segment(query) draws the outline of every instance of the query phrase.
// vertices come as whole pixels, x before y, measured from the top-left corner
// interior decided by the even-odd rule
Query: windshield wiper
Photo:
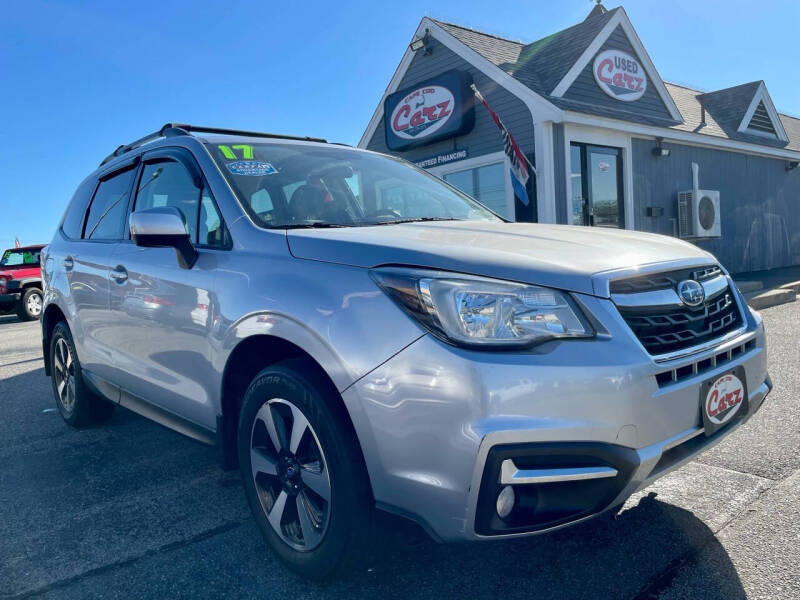
[[[422,217],[418,218],[399,219],[392,221],[382,221],[373,224],[376,225],[389,225],[409,223],[420,222],[450,221],[460,221],[464,219],[460,219],[449,217]]]
[[[336,228],[351,227],[352,225],[334,223],[320,222],[314,222],[312,223],[302,223],[288,224],[277,226],[271,226],[270,229],[297,229],[320,228]]]

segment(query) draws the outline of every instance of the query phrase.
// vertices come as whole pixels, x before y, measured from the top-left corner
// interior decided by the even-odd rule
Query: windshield
[[[341,147],[283,143],[227,144],[208,143],[207,147],[244,206],[258,225],[269,228],[357,226],[433,220],[466,220],[497,221],[501,220],[481,204],[425,172],[398,159]]]
[[[4,252],[0,261],[0,267],[30,266],[39,265],[40,259],[40,250],[22,249],[9,249]]]

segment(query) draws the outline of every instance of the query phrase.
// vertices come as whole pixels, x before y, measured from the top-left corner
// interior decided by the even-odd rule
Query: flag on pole
[[[15,238],[15,248],[20,248],[21,246],[20,240],[16,237]]]
[[[497,114],[492,109],[474,84],[470,85],[475,96],[483,105],[486,108],[493,120],[500,130],[504,146],[504,151],[510,162],[510,171],[512,186],[516,195],[525,206],[529,205],[529,200],[526,187],[529,177],[528,165],[536,175],[535,167],[530,163],[520,150],[512,135],[504,125]]]

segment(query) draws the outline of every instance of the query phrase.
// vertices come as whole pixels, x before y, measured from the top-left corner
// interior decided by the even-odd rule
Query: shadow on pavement
[[[38,369],[0,381],[0,458],[5,466],[0,477],[0,569],[8,578],[0,596],[36,591],[62,598],[119,595],[130,597],[269,597],[273,596],[370,598],[393,597],[434,598],[655,598],[668,591],[676,572],[702,548],[707,558],[692,597],[738,599],[745,597],[736,569],[711,530],[691,512],[648,495],[613,519],[603,516],[551,534],[514,540],[439,545],[409,524],[384,515],[369,567],[345,579],[318,586],[298,578],[279,565],[268,550],[246,508],[238,474],[221,472],[215,451],[119,408],[105,427],[80,431],[70,430],[55,411],[47,377]]]

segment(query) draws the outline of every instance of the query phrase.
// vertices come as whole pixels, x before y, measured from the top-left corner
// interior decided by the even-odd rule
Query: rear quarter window
[[[65,236],[71,239],[80,239],[85,218],[87,207],[96,183],[96,179],[92,178],[83,182],[78,188],[74,194],[63,217],[61,225],[61,229]]]

